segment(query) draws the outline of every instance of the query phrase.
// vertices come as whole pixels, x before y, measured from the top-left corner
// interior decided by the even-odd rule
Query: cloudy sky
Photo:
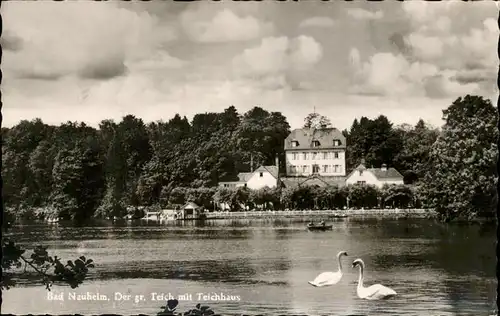
[[[496,101],[498,27],[496,6],[487,0],[471,3],[452,1],[436,3],[414,2],[353,3],[334,1],[244,3],[231,1],[182,3],[166,2],[26,2],[14,1],[1,4],[4,27],[1,41],[3,48],[3,126],[10,126],[22,119],[42,118],[46,123],[57,124],[67,121],[84,121],[94,126],[103,119],[118,119],[127,114],[133,114],[147,121],[167,120],[177,113],[191,118],[196,113],[222,110],[233,104],[241,114],[257,105],[271,111],[282,111],[293,127],[300,127],[305,116],[314,110],[330,117],[335,127],[348,128],[355,117],[385,115],[395,123],[415,123],[420,117],[435,125],[441,125],[441,111],[460,95],[478,94]]]

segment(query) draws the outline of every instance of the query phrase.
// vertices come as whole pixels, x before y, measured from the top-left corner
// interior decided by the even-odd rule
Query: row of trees
[[[81,220],[96,216],[123,216],[128,206],[167,205],[181,187],[204,188],[206,197],[218,182],[235,180],[238,172],[249,172],[253,160],[254,168],[262,164],[272,165],[276,156],[280,157],[280,172],[284,173],[284,140],[290,132],[290,127],[285,117],[279,112],[272,112],[256,107],[242,115],[232,106],[220,113],[204,113],[195,115],[191,122],[177,115],[167,122],[154,122],[147,124],[132,115],[125,116],[121,122],[106,120],[101,122],[98,129],[79,123],[70,122],[56,126],[45,125],[41,120],[23,121],[11,128],[2,128],[3,198],[6,207],[17,212],[31,208],[42,208],[52,216]],[[350,129],[342,131],[347,139],[347,171],[353,170],[364,157],[367,167],[379,167],[383,163],[396,168],[404,175],[405,183],[421,186],[425,196],[426,206],[435,208],[448,217],[492,212],[491,206],[496,203],[497,113],[490,101],[477,96],[458,98],[444,113],[445,123],[441,130],[427,125],[421,120],[414,126],[394,126],[384,115],[374,119],[364,117],[354,121]],[[318,127],[331,125],[327,118],[314,112],[306,118],[305,126]]]
[[[38,119],[31,121],[23,121],[10,129],[2,128],[3,146],[2,168],[4,184],[3,197],[6,206],[18,210],[41,208],[52,210],[57,216],[79,220],[95,216],[120,216],[124,214],[127,206],[149,205],[158,204],[164,191],[169,193],[175,188],[183,186],[198,187],[212,187],[222,180],[234,180],[240,171],[248,171],[252,158],[255,165],[274,164],[275,155],[283,156],[283,143],[290,130],[285,117],[277,112],[269,112],[257,107],[240,116],[232,105],[221,113],[206,113],[196,115],[191,123],[177,115],[167,122],[154,122],[147,125],[141,120],[131,115],[125,116],[119,124],[109,120],[102,121],[98,129],[79,123],[68,122],[59,126],[49,126]]]
[[[381,188],[369,185],[348,185],[350,186],[338,187],[334,186],[326,187],[307,186],[287,188],[282,189],[265,187],[257,190],[251,190],[245,187],[231,188],[175,188],[168,200],[169,207],[175,207],[189,201],[202,205],[209,210],[218,210],[221,205],[226,205],[232,210],[254,209],[259,210],[273,210],[294,209],[298,210],[313,209],[374,208],[404,208],[420,206],[420,197],[415,186],[407,185],[386,185]]]

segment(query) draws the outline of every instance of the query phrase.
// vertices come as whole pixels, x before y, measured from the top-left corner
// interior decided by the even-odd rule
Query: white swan
[[[363,299],[372,300],[376,300],[387,299],[395,296],[398,294],[394,290],[388,287],[384,286],[380,284],[376,284],[368,287],[363,287],[364,273],[364,267],[365,267],[364,263],[361,259],[357,259],[353,261],[352,266],[353,268],[359,265],[360,271],[357,289],[357,294],[359,298]]]
[[[337,272],[324,272],[318,275],[313,281],[309,281],[308,283],[313,286],[318,287],[328,286],[333,285],[337,283],[341,280],[343,274],[342,271],[341,256],[345,255],[346,256],[348,255],[346,251],[341,251],[337,254],[338,264],[339,268]]]

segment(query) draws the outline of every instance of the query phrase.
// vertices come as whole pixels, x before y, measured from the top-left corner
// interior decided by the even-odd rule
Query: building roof
[[[254,171],[254,173],[257,172],[266,172],[270,173],[273,177],[277,179],[279,174],[278,167],[273,165],[269,166],[261,166]]]
[[[238,179],[240,179],[236,182],[246,182],[250,179],[253,174],[252,172],[240,172],[238,175]]]
[[[336,149],[334,148],[345,149],[346,147],[346,139],[338,129],[334,128],[316,129],[303,128],[301,129],[294,129],[288,136],[285,140],[284,147],[285,150],[289,150],[292,149],[296,150],[305,149]],[[341,145],[334,146],[333,140],[339,140]],[[298,141],[298,146],[292,148],[292,141]],[[319,141],[319,146],[313,147],[313,141]]]
[[[353,173],[357,171],[362,170],[370,172],[379,180],[403,180],[403,176],[394,168],[391,168],[393,167],[383,169],[381,168],[366,168],[362,162],[361,164],[352,171],[347,177],[347,178],[351,177]]]
[[[237,175],[238,179],[239,180],[231,181],[219,181],[219,184],[234,184],[245,183],[250,179],[253,174],[254,173],[248,172],[241,172]]]
[[[183,207],[183,209],[187,209],[185,208],[192,209],[197,209],[201,207],[196,204],[197,203],[191,202],[187,202]]]
[[[261,166],[255,170],[253,171],[255,172],[242,172],[238,174],[238,180],[236,181],[220,181],[219,184],[232,184],[247,183],[253,175],[257,172],[267,172],[273,176],[274,178],[278,179],[278,167],[274,166]]]
[[[317,185],[321,187],[330,186],[345,186],[345,177],[333,176],[324,176],[314,175],[316,176],[304,177],[286,177],[281,179],[286,188],[287,187],[306,186],[310,186]]]
[[[381,180],[394,179],[399,179],[403,180],[403,176],[394,168],[391,167],[384,170],[377,168],[368,168],[367,170],[373,173],[377,179]]]

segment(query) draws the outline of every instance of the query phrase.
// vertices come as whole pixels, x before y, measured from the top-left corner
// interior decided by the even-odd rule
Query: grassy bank
[[[401,217],[414,218],[423,218],[436,215],[432,210],[422,209],[360,209],[358,210],[314,210],[292,211],[258,211],[236,212],[212,212],[206,213],[208,219],[228,219],[251,218],[271,218],[312,217],[332,218],[348,216],[349,217],[384,217],[397,218]]]

